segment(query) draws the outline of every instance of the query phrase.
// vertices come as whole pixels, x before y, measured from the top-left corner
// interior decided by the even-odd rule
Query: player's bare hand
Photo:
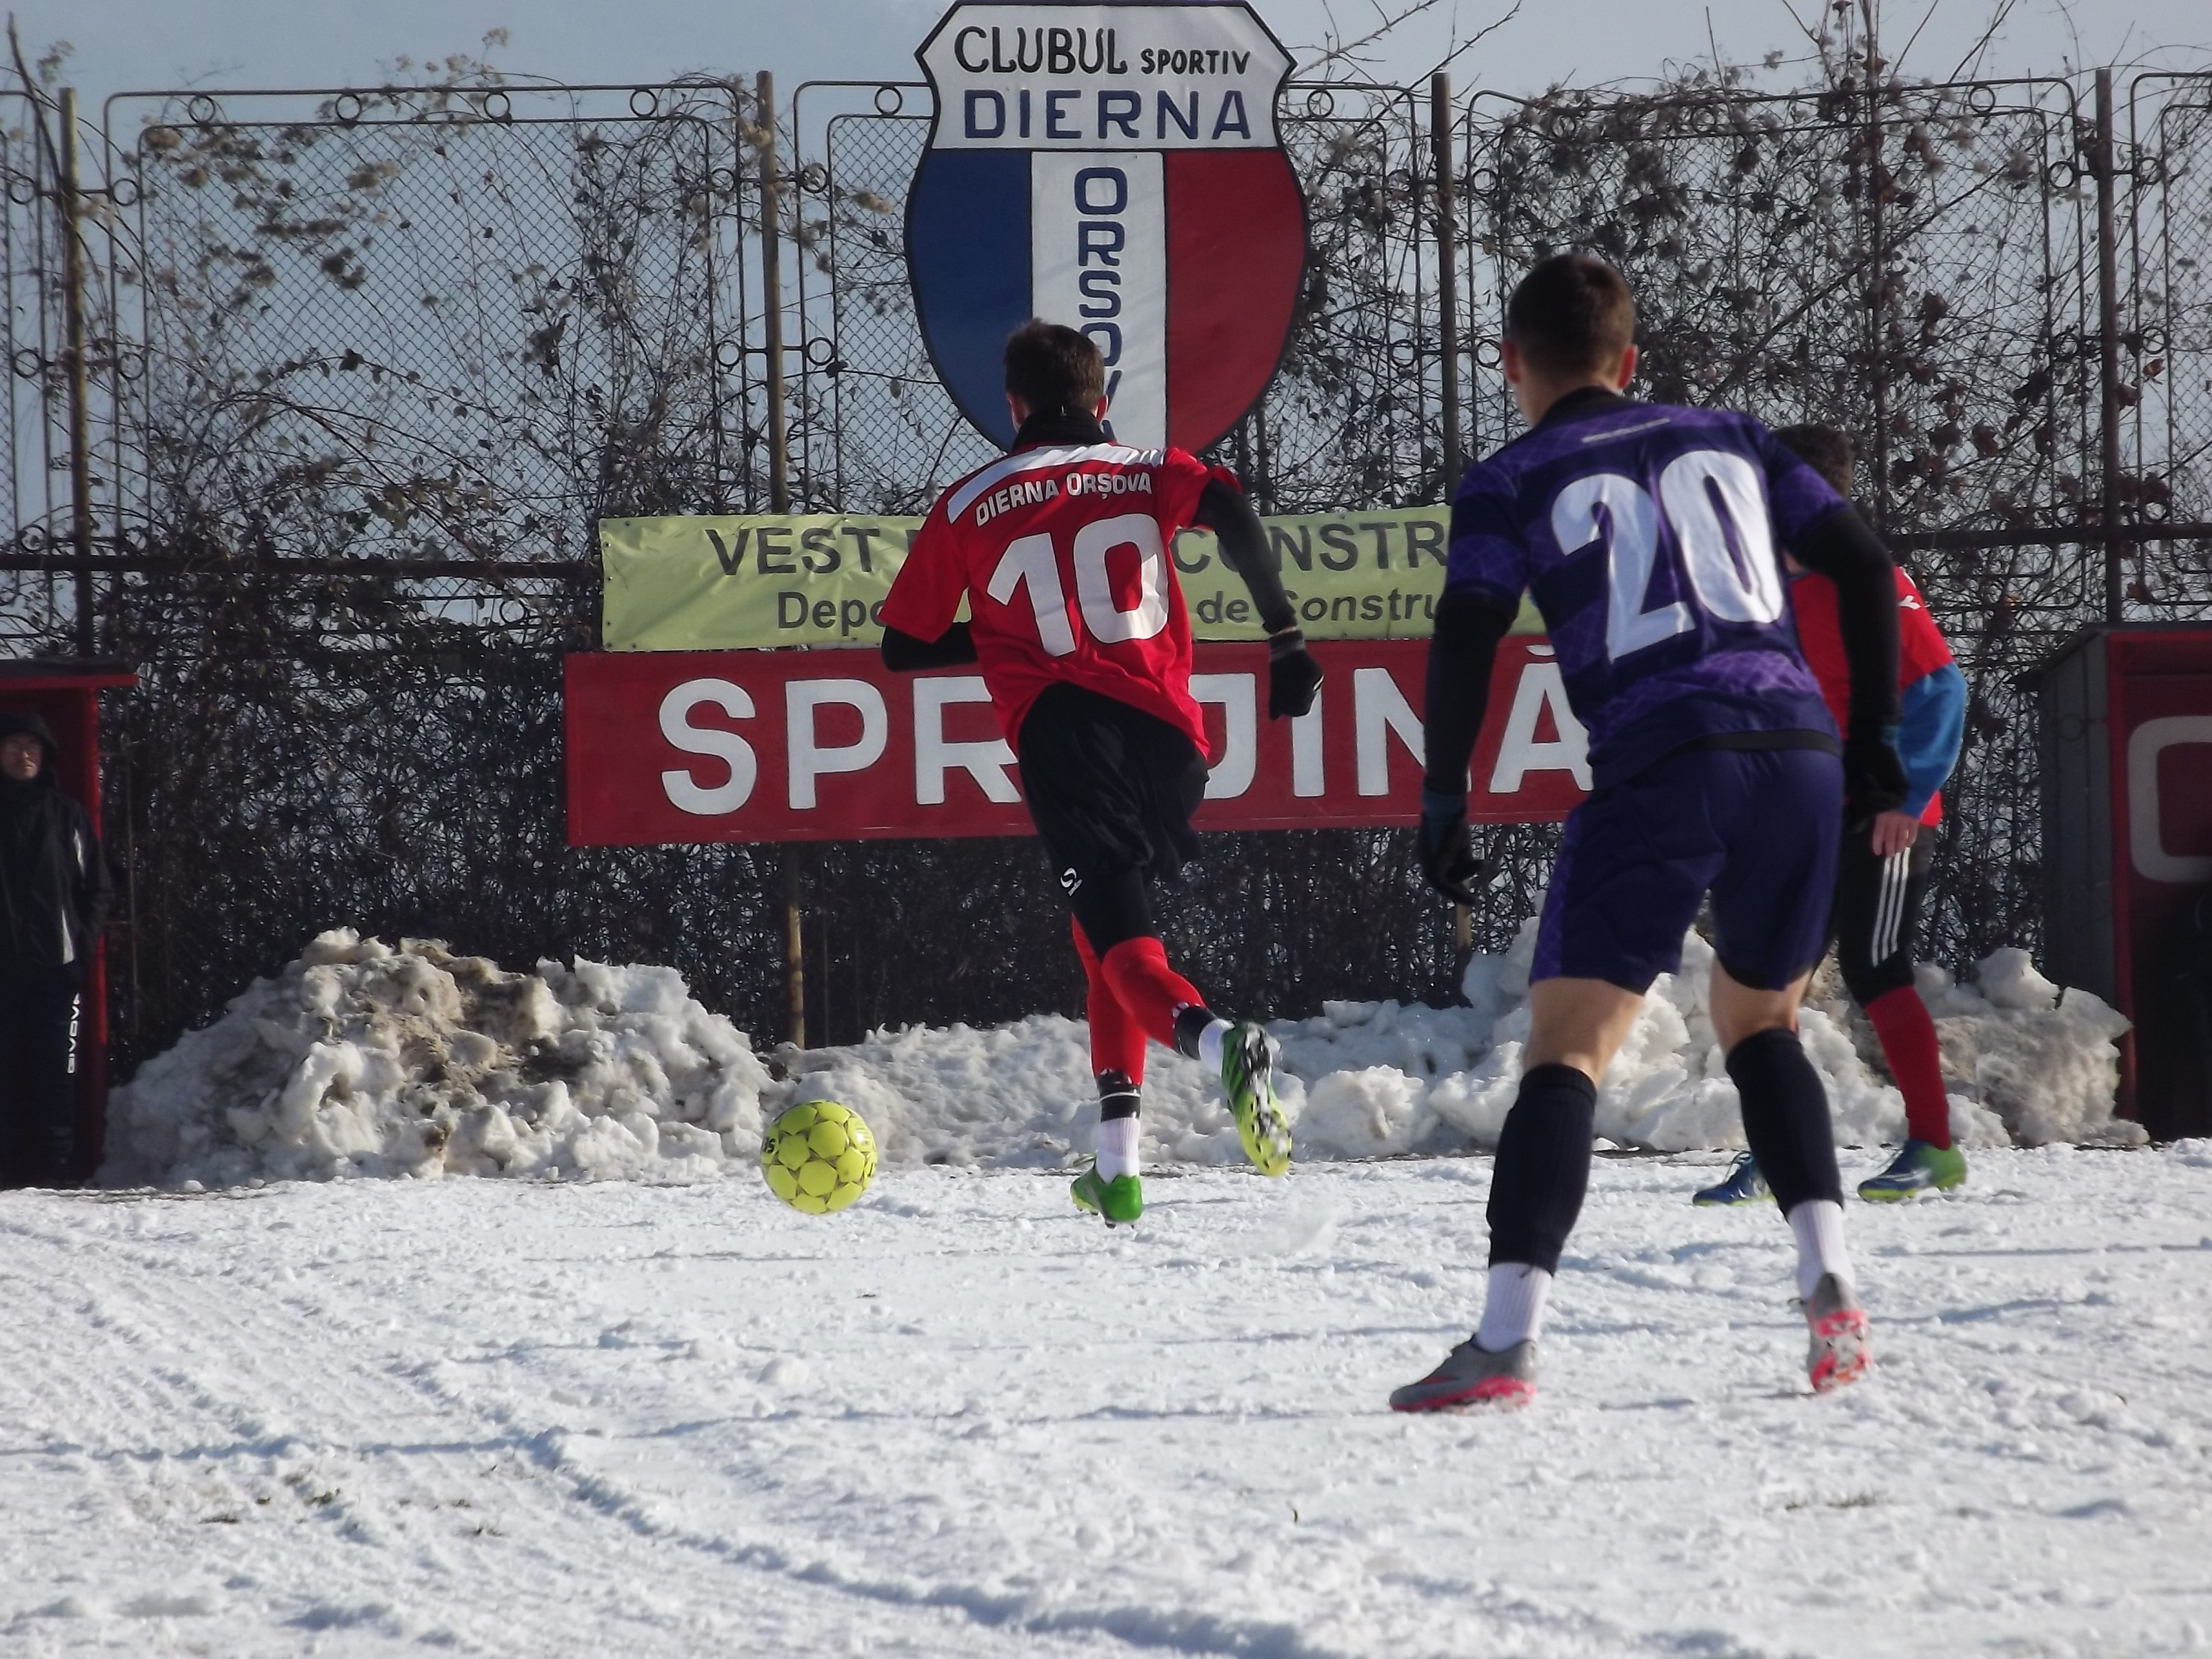
[[[1306,648],[1302,633],[1294,628],[1272,636],[1270,645],[1268,713],[1271,719],[1303,716],[1310,710],[1323,678],[1322,669]]]
[[[1917,819],[1900,811],[1884,811],[1875,817],[1872,827],[1872,850],[1877,857],[1887,859],[1908,849],[1914,844],[1921,827]]]

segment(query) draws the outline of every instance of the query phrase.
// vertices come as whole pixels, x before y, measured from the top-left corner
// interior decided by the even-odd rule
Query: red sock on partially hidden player
[[[1171,1048],[1175,1043],[1175,1018],[1178,1009],[1204,1005],[1199,991],[1168,965],[1163,942],[1156,937],[1144,936],[1121,941],[1105,953],[1102,963],[1103,975],[1125,1009],[1153,1039]]]
[[[1144,1026],[1133,1017],[1108,981],[1104,970],[1079,922],[1071,923],[1075,946],[1085,972],[1093,1074],[1118,1070],[1134,1085],[1143,1082],[1147,1038]]]
[[[1885,994],[1865,1006],[1906,1106],[1909,1135],[1942,1149],[1952,1145],[1948,1104],[1942,1076],[1937,1033],[1917,988],[1907,985]]]

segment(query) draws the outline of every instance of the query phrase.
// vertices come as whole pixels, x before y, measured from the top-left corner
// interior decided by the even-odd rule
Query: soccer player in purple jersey
[[[1466,473],[1454,502],[1448,570],[1429,659],[1421,858],[1431,884],[1463,903],[1480,870],[1468,845],[1464,798],[1495,651],[1526,590],[1544,617],[1572,708],[1589,731],[1595,790],[1568,821],[1538,929],[1522,1082],[1502,1133],[1491,1187],[1489,1291],[1478,1329],[1429,1376],[1392,1394],[1391,1407],[1407,1412],[1522,1405],[1534,1395],[1537,1340],[1553,1276],[1587,1189],[1597,1088],[1656,975],[1679,970],[1681,939],[1710,892],[1717,954],[1709,1013],[1741,1103],[1747,1137],[1796,1237],[1798,1291],[1812,1337],[1808,1371],[1817,1391],[1856,1380],[1868,1366],[1867,1330],[1843,1236],[1841,1188],[1824,1091],[1796,1036],[1798,1001],[1824,947],[1839,830],[1902,802],[1906,782],[1894,749],[1899,646],[1893,563],[1863,519],[1817,474],[1747,415],[1638,403],[1622,395],[1636,368],[1633,303],[1620,274],[1597,258],[1569,253],[1544,260],[1522,281],[1509,301],[1504,368],[1531,430]],[[1778,538],[1833,580],[1852,693],[1842,740],[1796,641]]]

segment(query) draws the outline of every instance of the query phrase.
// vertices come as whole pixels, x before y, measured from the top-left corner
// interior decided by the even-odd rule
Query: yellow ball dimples
[[[815,1101],[798,1103],[779,1115],[764,1137],[760,1156],[764,1178],[780,1200],[805,1212],[817,1214],[840,1211],[860,1199],[873,1179],[878,1152],[872,1133],[858,1114],[836,1102]]]

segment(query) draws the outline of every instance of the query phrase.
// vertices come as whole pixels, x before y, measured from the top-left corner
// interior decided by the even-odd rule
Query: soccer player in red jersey
[[[1105,430],[1104,366],[1091,340],[1067,326],[1032,320],[1009,337],[1005,353],[1006,389],[1018,436],[1009,454],[958,481],[935,503],[883,607],[884,662],[896,672],[978,663],[1006,737],[1017,753],[1024,799],[1073,913],[1073,941],[1086,975],[1092,1060],[1101,1099],[1097,1159],[1072,1186],[1077,1205],[1118,1225],[1141,1214],[1138,1115],[1148,1037],[1217,1069],[1247,1158],[1267,1176],[1286,1172],[1292,1140],[1273,1090],[1273,1048],[1259,1024],[1218,1018],[1169,963],[1150,915],[1148,877],[1174,878],[1199,849],[1188,820],[1205,793],[1206,735],[1191,690],[1192,629],[1170,550],[1175,533],[1194,524],[1214,530],[1224,560],[1246,582],[1270,641],[1269,716],[1296,717],[1310,709],[1322,678],[1267,555],[1260,523],[1232,475],[1178,449],[1125,446]]]
[[[1952,1140],[1935,1025],[1914,983],[1912,955],[1942,805],[1941,791],[1960,753],[1966,697],[1965,684],[1919,591],[1902,568],[1897,570],[1900,709],[1897,747],[1909,784],[1902,806],[1875,816],[1869,830],[1846,833],[1839,848],[1832,925],[1845,987],[1869,1015],[1906,1106],[1908,1139],[1889,1168],[1858,1183],[1861,1198],[1886,1202],[1957,1187],[1966,1180],[1966,1160]],[[1785,556],[1801,649],[1839,725],[1848,707],[1848,677],[1832,582]],[[1852,453],[1847,437],[1830,427],[1807,425],[1779,429],[1774,435],[1847,497],[1852,483]],[[1754,1158],[1746,1152],[1724,1180],[1696,1194],[1694,1201],[1707,1205],[1753,1202],[1769,1193]]]

